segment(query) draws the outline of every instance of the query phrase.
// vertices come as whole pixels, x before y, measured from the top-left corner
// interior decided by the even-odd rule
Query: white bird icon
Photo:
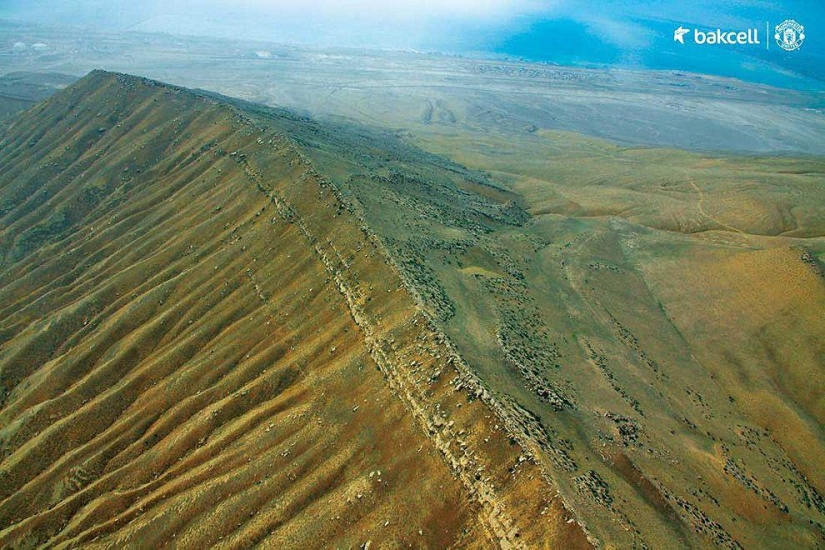
[[[688,33],[691,30],[689,29],[684,28],[680,25],[674,32],[674,41],[676,41],[682,44],[684,44],[684,35]]]

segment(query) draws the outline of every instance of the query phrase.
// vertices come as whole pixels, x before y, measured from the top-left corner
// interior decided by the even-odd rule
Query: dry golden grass
[[[590,545],[540,469],[512,439],[489,401],[478,399],[478,389],[453,363],[451,352],[422,315],[378,243],[286,139],[251,123],[238,111],[190,93],[129,77],[96,73],[18,120],[0,136],[0,320],[0,449],[0,547],[357,547],[371,541],[373,547],[584,547]]]
[[[796,248],[781,247],[744,252],[725,250],[700,250],[691,258],[648,265],[651,279],[660,291],[669,315],[682,332],[694,343],[694,352],[750,416],[769,429],[774,439],[786,450],[797,466],[820,492],[825,491],[825,480],[822,476],[820,454],[811,450],[822,448],[821,428],[825,419],[825,373],[822,368],[825,355],[825,342],[815,336],[825,333],[825,281],[815,268],[803,261],[803,252]]]

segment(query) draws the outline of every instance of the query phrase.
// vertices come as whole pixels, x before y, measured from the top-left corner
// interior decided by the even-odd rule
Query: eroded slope
[[[248,119],[238,110],[186,91],[122,75],[95,73],[16,120],[0,137],[0,396],[0,546],[137,546],[156,545],[248,547],[360,546],[370,541],[377,546],[587,546],[583,534],[555,496],[554,486],[513,436],[478,381],[456,369],[458,359],[419,310],[377,241],[285,137]]]

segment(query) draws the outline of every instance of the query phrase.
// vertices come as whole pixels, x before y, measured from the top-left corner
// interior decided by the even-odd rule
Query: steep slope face
[[[688,547],[763,548],[814,547],[825,544],[825,482],[823,478],[822,381],[825,334],[825,280],[822,276],[825,166],[821,158],[716,158],[676,151],[627,149],[575,135],[549,134],[526,139],[497,135],[471,137],[445,131],[441,151],[491,174],[490,178],[442,160],[424,164],[414,161],[420,153],[392,138],[339,131],[330,139],[326,122],[314,132],[300,132],[302,149],[328,173],[378,233],[433,322],[448,336],[470,369],[521,425],[567,504],[598,540],[617,547]]]
[[[376,239],[284,135],[215,100],[142,79],[96,72],[17,119],[0,133],[0,547],[122,547],[174,545],[181,547],[355,547],[369,543],[382,547],[588,546],[583,533],[556,497],[555,487],[512,430],[512,425],[418,308]]]

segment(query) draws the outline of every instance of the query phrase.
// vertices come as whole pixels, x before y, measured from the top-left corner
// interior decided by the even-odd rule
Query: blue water
[[[71,24],[113,31],[124,31],[159,17],[181,22],[174,28],[161,27],[154,30],[176,34],[201,34],[214,37],[237,37],[278,42],[418,50],[463,54],[474,53],[503,55],[537,61],[568,65],[687,71],[725,76],[783,87],[825,90],[825,0],[489,0],[478,5],[510,6],[494,17],[432,16],[435,4],[413,0],[400,1],[419,16],[393,20],[389,3],[373,0],[376,9],[353,13],[351,17],[333,16],[321,9],[325,2],[309,2],[299,16],[285,17],[282,10],[302,4],[288,0],[269,3],[249,0],[227,3],[223,0],[38,0],[0,0],[0,18],[25,20],[45,24]],[[696,46],[689,39],[684,46],[673,41],[673,30],[680,25],[690,28],[737,30],[758,27],[762,41],[769,40],[771,48],[735,46]],[[783,52],[765,32],[765,21],[771,22],[771,28],[785,19],[795,19],[806,27],[806,39],[800,51]],[[443,0],[447,5],[458,0]]]
[[[637,36],[624,36],[619,40],[599,33],[594,24],[587,24],[572,18],[537,19],[522,27],[520,31],[503,38],[491,47],[497,53],[533,61],[549,62],[566,65],[688,71],[729,77],[781,87],[820,90],[825,90],[825,18],[806,22],[806,37],[800,51],[787,52],[778,47],[773,39],[773,27],[783,20],[777,19],[770,22],[771,37],[765,37],[765,20],[754,20],[751,25],[740,27],[727,27],[734,31],[754,27],[759,29],[760,46],[696,45],[689,34],[683,45],[673,41],[673,30],[680,25],[690,28],[712,29],[708,26],[692,24],[688,21],[658,21],[639,19],[625,19],[621,23],[636,31]]]

